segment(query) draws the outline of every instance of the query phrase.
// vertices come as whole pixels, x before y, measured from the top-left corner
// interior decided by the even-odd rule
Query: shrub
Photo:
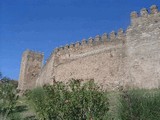
[[[44,86],[43,88],[39,88],[35,89],[29,93],[29,97],[28,97],[34,106],[34,107],[37,112],[39,119],[43,120],[47,119],[48,120],[84,120],[105,119],[105,116],[109,109],[108,108],[108,100],[105,92],[100,89],[97,85],[95,85],[93,81],[90,81],[86,83],[82,84],[81,80],[72,80],[66,85],[61,82],[56,82],[54,85],[50,86]]]
[[[10,83],[6,78],[5,80],[1,80],[0,89],[0,97],[1,95],[0,100],[0,112],[1,120],[3,120],[4,118],[4,120],[8,118],[8,117],[12,117],[12,119],[14,115],[13,114],[15,110],[16,104],[18,97],[16,94],[16,90],[14,85]]]
[[[160,90],[128,90],[130,91],[126,91],[122,94],[121,101],[121,108],[120,115],[122,120],[159,120],[160,118]]]

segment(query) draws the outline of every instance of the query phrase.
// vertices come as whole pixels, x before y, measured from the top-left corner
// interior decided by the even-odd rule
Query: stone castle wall
[[[156,88],[160,87],[160,14],[157,7],[154,4],[150,9],[150,14],[144,7],[140,12],[140,16],[135,12],[131,12],[131,24],[125,32],[121,28],[116,34],[113,30],[108,36],[106,33],[101,36],[98,35],[94,38],[90,38],[87,40],[84,39],[80,42],[79,42],[55,49],[35,79],[36,83],[32,86],[41,86],[45,84],[53,84],[55,80],[60,81],[66,82],[71,79],[83,79],[85,80],[94,79],[97,84],[103,85],[107,89],[115,89],[121,86],[125,86],[145,88]],[[22,83],[28,75],[24,76],[26,72],[22,70],[28,66],[26,62],[22,62],[21,69],[19,84],[20,83],[20,87]],[[27,61],[23,56],[22,61]]]
[[[152,6],[151,9],[151,14],[148,14],[148,12],[146,9],[142,9],[140,13],[141,13],[141,17],[133,17],[132,20],[131,26],[127,31],[126,37],[127,57],[127,63],[126,63],[128,70],[127,68],[128,75],[127,77],[133,85],[142,88],[160,88],[160,11],[158,14],[158,10],[156,6]],[[136,13],[132,13],[132,15],[134,14]]]

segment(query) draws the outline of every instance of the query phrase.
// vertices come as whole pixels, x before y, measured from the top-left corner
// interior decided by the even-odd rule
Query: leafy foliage
[[[35,89],[29,93],[27,95],[29,99],[32,103],[37,112],[39,119],[43,120],[47,119],[48,120],[89,120],[101,119],[105,119],[105,116],[109,109],[108,108],[108,100],[105,91],[103,91],[96,85],[95,85],[93,81],[91,81],[82,84],[81,80],[73,80],[66,85],[65,85],[61,82],[56,82],[54,85],[50,86],[44,86],[43,88],[39,88]]]
[[[37,114],[37,119],[40,120],[108,120],[112,119],[125,120],[160,120],[160,89],[154,90],[146,90],[140,89],[115,92],[107,93],[109,92],[104,91],[91,80],[85,83],[80,80],[71,80],[69,83],[65,84],[61,82],[57,82],[53,85],[46,85],[40,88],[37,88],[31,91],[26,91],[27,100],[25,96],[21,98],[25,98],[26,103],[22,105],[21,104],[17,105],[18,96],[16,91],[17,83],[6,77],[2,76],[1,71],[0,74],[0,120],[31,120],[31,119],[35,120],[34,116],[21,117],[21,112],[27,108],[33,106]],[[30,106],[28,106],[28,102],[30,102]],[[118,115],[112,115],[117,114]]]
[[[122,95],[121,99],[121,103],[122,103],[120,111],[121,113],[121,119],[124,120],[159,120],[160,118],[160,90],[150,90],[152,91],[146,90],[128,90],[130,91],[125,91]]]
[[[12,84],[15,89],[18,87],[18,81],[10,79],[11,78],[6,77],[2,77],[0,81],[1,84],[8,83],[8,84]]]
[[[14,112],[16,104],[18,97],[16,94],[16,89],[14,85],[10,83],[8,79],[4,78],[6,79],[1,80],[0,89],[0,97],[1,95],[0,100],[0,115],[2,120],[2,118],[5,119],[9,117],[12,117],[13,119],[13,114],[10,114]]]

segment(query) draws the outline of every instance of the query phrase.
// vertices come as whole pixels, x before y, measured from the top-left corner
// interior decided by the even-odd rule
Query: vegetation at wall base
[[[26,92],[25,96],[18,97],[17,95],[16,88],[15,84],[7,80],[6,78],[2,80],[1,76],[0,91],[0,120],[160,120],[160,89],[154,89],[150,90],[142,89],[137,89],[117,91],[108,92],[103,90],[91,80],[87,82],[80,80],[71,80],[69,83],[65,84],[61,82],[55,82],[54,85],[46,85],[42,87],[36,88],[30,91]]]
[[[45,86],[42,88],[37,88],[32,91],[27,95],[30,100],[34,105],[38,115],[42,120],[46,119],[51,120],[53,119],[56,120],[62,119],[63,120],[112,120],[110,119],[117,120],[160,120],[160,90],[158,89],[153,90],[137,89],[115,92],[107,92],[102,90],[92,81],[83,84],[78,80],[72,80],[67,86],[60,82],[55,83],[53,86]],[[40,104],[39,101],[43,101]]]
[[[156,89],[154,90],[136,89],[132,90],[131,90],[123,92],[121,99],[121,112],[120,114],[122,119],[127,120],[159,120],[160,118],[160,92],[159,88],[157,91]]]
[[[25,106],[20,106],[18,105],[19,103],[19,99],[20,101],[18,94],[17,96],[17,91],[16,89],[18,84],[17,84],[18,82],[11,79],[7,77],[3,77],[1,71],[0,74],[0,120],[33,120],[29,118],[25,118],[20,114],[25,110]]]
[[[104,119],[104,118],[107,113],[109,109],[108,108],[109,105],[107,97],[105,91],[100,90],[98,86],[93,83],[93,81],[90,81],[86,83],[82,84],[80,80],[73,80],[67,85],[66,85],[61,82],[57,82],[52,86],[44,86],[43,88],[39,88],[35,89],[29,93],[28,93],[27,97],[28,95],[29,100],[31,100],[35,108],[38,115],[39,119],[46,120],[44,119],[51,120],[79,120]]]
[[[15,110],[16,106],[16,103],[18,99],[18,96],[16,94],[16,88],[14,84],[10,84],[12,83],[8,80],[6,79],[2,79],[4,80],[1,80],[0,89],[0,118],[1,120],[5,120],[10,118],[14,118],[16,117],[17,120],[19,119],[15,116],[18,116],[18,115]]]

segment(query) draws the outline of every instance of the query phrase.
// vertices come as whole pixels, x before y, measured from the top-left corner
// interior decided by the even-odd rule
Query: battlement
[[[139,13],[135,11],[131,12],[130,16],[131,18],[131,25],[134,25],[132,26],[136,25],[143,24],[141,23],[148,22],[146,23],[150,22],[160,16],[160,12],[158,11],[158,7],[156,5],[152,5],[150,8],[150,10],[146,9],[147,8],[142,8]]]
[[[20,75],[18,88],[22,90],[31,89],[37,86],[47,84],[54,84],[54,81],[61,81],[66,82],[71,79],[81,79],[85,80],[94,79],[96,83],[103,85],[107,89],[113,89],[120,86],[126,87],[152,88],[160,88],[160,80],[159,82],[160,74],[160,17],[160,13],[156,5],[152,5],[149,12],[146,8],[141,9],[139,14],[135,11],[131,13],[131,24],[126,31],[120,28],[117,32],[113,31],[108,34],[106,32],[102,35],[97,35],[94,37],[90,37],[87,39],[83,39],[80,41],[56,48],[51,54],[42,69],[43,53],[27,50],[23,54],[22,58]]]
[[[42,55],[43,57],[44,53],[43,52],[35,51],[27,49],[26,49],[23,54],[27,54],[36,55]]]
[[[106,43],[113,42],[119,40],[124,40],[126,35],[126,33],[123,29],[119,29],[117,33],[114,31],[113,31],[110,33],[109,34],[105,33],[104,34],[100,36],[101,35],[97,35],[93,38],[91,37],[86,40],[87,39],[83,39],[80,41],[75,42],[77,43],[72,43],[68,45],[67,43],[67,45],[56,48],[54,51],[55,54],[60,53],[64,53],[70,51],[74,51],[87,48],[88,47],[92,47],[103,44],[108,44]],[[150,11],[145,8],[142,8],[139,13],[135,11],[131,12],[130,17],[131,15],[131,25],[134,26],[142,24],[151,22],[155,22],[159,20],[160,19],[159,15],[160,17],[160,12],[158,11],[158,7],[156,5],[152,5],[150,8]]]
[[[107,43],[116,41],[120,40],[124,40],[125,38],[125,34],[126,34],[122,28],[120,29],[119,29],[117,33],[114,31],[113,30],[110,34],[104,33],[104,34],[100,36],[101,35],[96,35],[94,38],[90,37],[86,40],[87,39],[82,39],[81,42],[77,41],[76,43],[71,43],[69,46],[68,44],[55,49],[54,52],[55,54],[59,53],[63,53],[69,51],[75,51],[85,49],[85,48],[97,46],[103,44],[107,44]]]
[[[36,51],[26,49],[28,50],[24,51],[23,56],[24,58],[26,55],[26,58],[30,59],[34,59],[32,60],[36,59],[41,61],[43,59],[44,55],[44,53]]]

